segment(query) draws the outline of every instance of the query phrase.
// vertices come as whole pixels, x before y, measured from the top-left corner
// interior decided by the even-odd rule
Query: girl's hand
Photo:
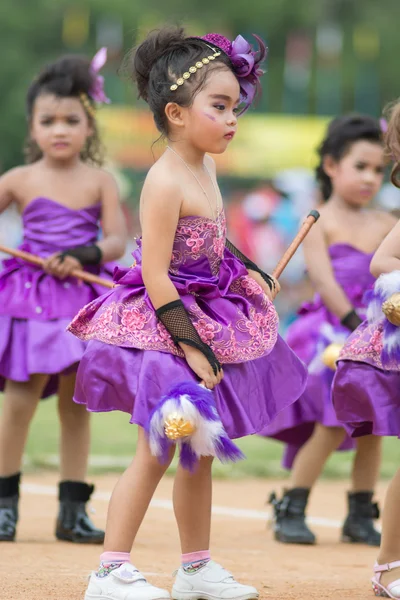
[[[271,277],[273,283],[272,285],[272,289],[271,291],[267,285],[270,296],[271,301],[272,301],[276,298],[277,294],[281,291],[281,287],[277,279],[275,279],[272,275],[268,275]]]
[[[260,273],[252,270],[248,271],[250,277],[252,277],[260,286],[269,299],[273,302],[275,298],[281,289],[280,285],[277,279],[276,279],[271,275],[269,275],[273,281],[272,290],[269,286],[264,280]]]
[[[81,263],[75,258],[71,256],[66,255],[65,257],[61,257],[59,253],[57,253],[45,259],[44,263],[43,268],[46,272],[62,280],[70,276],[74,270],[78,269],[82,269]]]
[[[213,369],[204,354],[200,350],[184,344],[180,344],[185,354],[185,359],[189,366],[199,378],[201,382],[207,389],[211,390],[223,380],[223,369],[219,370],[215,376]]]

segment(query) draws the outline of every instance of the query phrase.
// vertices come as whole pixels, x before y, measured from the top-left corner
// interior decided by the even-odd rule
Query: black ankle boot
[[[283,543],[304,544],[315,544],[316,540],[315,536],[307,526],[305,520],[305,512],[309,496],[310,490],[305,488],[294,488],[285,492],[281,500],[277,500],[275,493],[271,494],[269,502],[274,508],[274,536],[276,540]]]
[[[59,497],[60,505],[56,528],[56,538],[60,540],[86,544],[103,544],[105,532],[96,528],[88,516],[86,510],[86,504],[90,498],[94,490],[94,486],[82,482],[64,481],[59,483]]]
[[[7,477],[0,477],[0,541],[7,541],[11,542],[15,540],[18,517],[19,489],[20,477],[20,473]]]
[[[380,547],[381,535],[374,527],[373,520],[379,518],[379,509],[378,504],[372,502],[373,492],[348,492],[348,515],[343,526],[342,533],[342,541],[353,543],[363,543],[372,546]]]

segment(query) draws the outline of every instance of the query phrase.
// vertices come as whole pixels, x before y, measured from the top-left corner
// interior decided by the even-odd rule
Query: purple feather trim
[[[381,355],[382,365],[388,366],[395,361],[400,361],[400,328],[390,323],[383,313],[382,308],[383,303],[391,297],[395,293],[400,292],[400,271],[394,271],[390,273],[381,275],[376,282],[373,290],[366,293],[365,298],[368,302],[368,306],[367,317],[370,324],[382,323],[382,337],[383,347]]]
[[[174,386],[160,401],[150,414],[146,430],[152,454],[158,457],[161,463],[167,463],[171,448],[175,444],[166,437],[164,427],[165,421],[169,414],[176,412],[180,414],[195,425],[194,433],[184,438],[177,440],[176,444],[180,447],[180,464],[190,471],[194,470],[201,456],[216,456],[221,462],[236,461],[245,457],[237,446],[231,441],[226,432],[219,417],[212,392],[191,381],[186,381]]]

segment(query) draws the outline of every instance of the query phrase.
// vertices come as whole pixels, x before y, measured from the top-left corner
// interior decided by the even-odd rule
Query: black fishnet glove
[[[102,252],[100,248],[95,244],[88,246],[79,246],[72,248],[60,253],[60,257],[61,263],[66,256],[70,256],[77,259],[83,265],[97,265],[101,262],[102,258]]]
[[[275,288],[275,283],[271,277],[266,273],[261,270],[255,263],[248,258],[239,250],[227,239],[225,245],[228,250],[241,261],[248,270],[254,271],[260,274],[264,281],[269,287],[271,291]]]
[[[221,366],[215,355],[210,347],[202,341],[189,316],[181,300],[177,300],[164,305],[156,310],[156,315],[167,329],[176,344],[180,343],[184,343],[200,350],[207,359],[211,366],[215,375],[221,370]]]
[[[362,323],[362,320],[353,308],[346,316],[342,318],[341,323],[343,325],[347,328],[352,332]]]

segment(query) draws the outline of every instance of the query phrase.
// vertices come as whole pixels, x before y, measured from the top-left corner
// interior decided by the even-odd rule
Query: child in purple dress
[[[19,487],[21,463],[30,424],[40,399],[58,392],[58,405],[61,429],[61,481],[59,485],[60,508],[56,529],[57,539],[81,543],[103,543],[104,532],[96,528],[87,516],[85,506],[94,489],[85,482],[90,442],[89,420],[86,411],[72,401],[77,367],[86,345],[66,331],[67,324],[80,308],[104,291],[104,287],[83,283],[70,275],[73,270],[84,268],[96,274],[106,273],[102,264],[115,259],[123,254],[125,243],[125,228],[115,182],[108,173],[99,168],[101,161],[101,147],[96,124],[94,100],[103,100],[102,81],[97,74],[99,54],[92,62],[80,57],[64,57],[46,67],[30,85],[27,96],[27,108],[29,123],[28,164],[9,171],[0,180],[0,212],[14,202],[22,216],[24,238],[21,248],[45,259],[44,269],[15,258],[5,260],[0,275],[0,389],[4,390],[0,430],[0,541],[11,541],[15,539],[18,516]],[[103,239],[98,242],[100,218],[103,226]]]
[[[367,208],[381,186],[384,166],[383,162],[382,133],[378,122],[369,116],[350,115],[337,118],[332,121],[320,149],[320,163],[317,169],[317,176],[326,204],[322,206],[319,226],[314,228],[305,241],[304,250],[308,273],[317,293],[314,299],[301,308],[298,320],[290,327],[287,337],[288,344],[308,366],[309,374],[305,393],[299,401],[281,413],[264,433],[289,444],[285,456],[285,466],[292,468],[290,487],[279,501],[272,494],[275,516],[274,532],[276,540],[285,543],[314,544],[316,538],[305,522],[305,514],[309,495],[330,455],[337,449],[349,449],[355,445],[339,422],[332,405],[331,392],[334,370],[323,362],[323,353],[331,343],[341,344],[357,326],[365,315],[364,292],[373,286],[374,280],[368,269],[372,255],[395,221],[393,216]],[[379,545],[380,535],[372,523],[378,512],[372,500],[380,463],[380,437],[370,436],[358,441],[353,466],[351,490],[348,495],[348,514],[342,530],[342,540]]]
[[[338,367],[333,384],[332,395],[337,416],[352,436],[360,439],[371,434],[379,436],[393,436],[400,437],[400,364],[399,360],[400,330],[385,318],[381,309],[382,301],[394,292],[400,292],[400,223],[397,223],[374,255],[371,264],[371,272],[378,278],[368,311],[368,319],[359,326],[346,343],[339,357]],[[398,470],[391,483],[386,494],[383,515],[381,548],[374,569],[375,573],[372,579],[373,590],[376,596],[388,598],[400,598],[400,520],[399,508],[400,486],[400,470]],[[400,102],[393,109],[387,132],[385,136],[387,155],[396,161],[392,173],[392,181],[395,186],[400,188],[400,166],[398,161],[400,146]]]
[[[225,218],[213,160],[206,153],[223,154],[236,132],[238,115],[252,103],[266,50],[260,39],[257,53],[241,35],[232,42],[217,33],[200,38],[187,37],[182,29],[166,28],[151,33],[133,54],[132,72],[141,96],[149,104],[159,131],[167,139],[168,147],[148,173],[141,196],[142,237],[135,252],[133,267],[115,272],[116,288],[82,309],[69,329],[83,340],[90,340],[78,372],[75,400],[93,411],[124,410],[139,427],[136,457],[116,485],[109,508],[105,545],[99,570],[91,576],[85,599],[152,600],[170,597],[167,591],[151,586],[130,562],[131,548],[154,491],[173,457],[172,450],[165,465],[152,456],[144,429],[155,405],[174,383],[201,381],[213,394],[218,413],[230,439],[260,432],[280,411],[301,396],[306,380],[305,367],[277,334],[278,318],[272,302],[279,284],[252,263],[226,239]],[[225,569],[210,559],[211,475],[212,456],[201,456],[194,473],[179,466],[174,484],[174,507],[181,541],[182,560],[172,592],[174,599],[218,598],[248,600],[259,597],[255,587],[239,584]]]

